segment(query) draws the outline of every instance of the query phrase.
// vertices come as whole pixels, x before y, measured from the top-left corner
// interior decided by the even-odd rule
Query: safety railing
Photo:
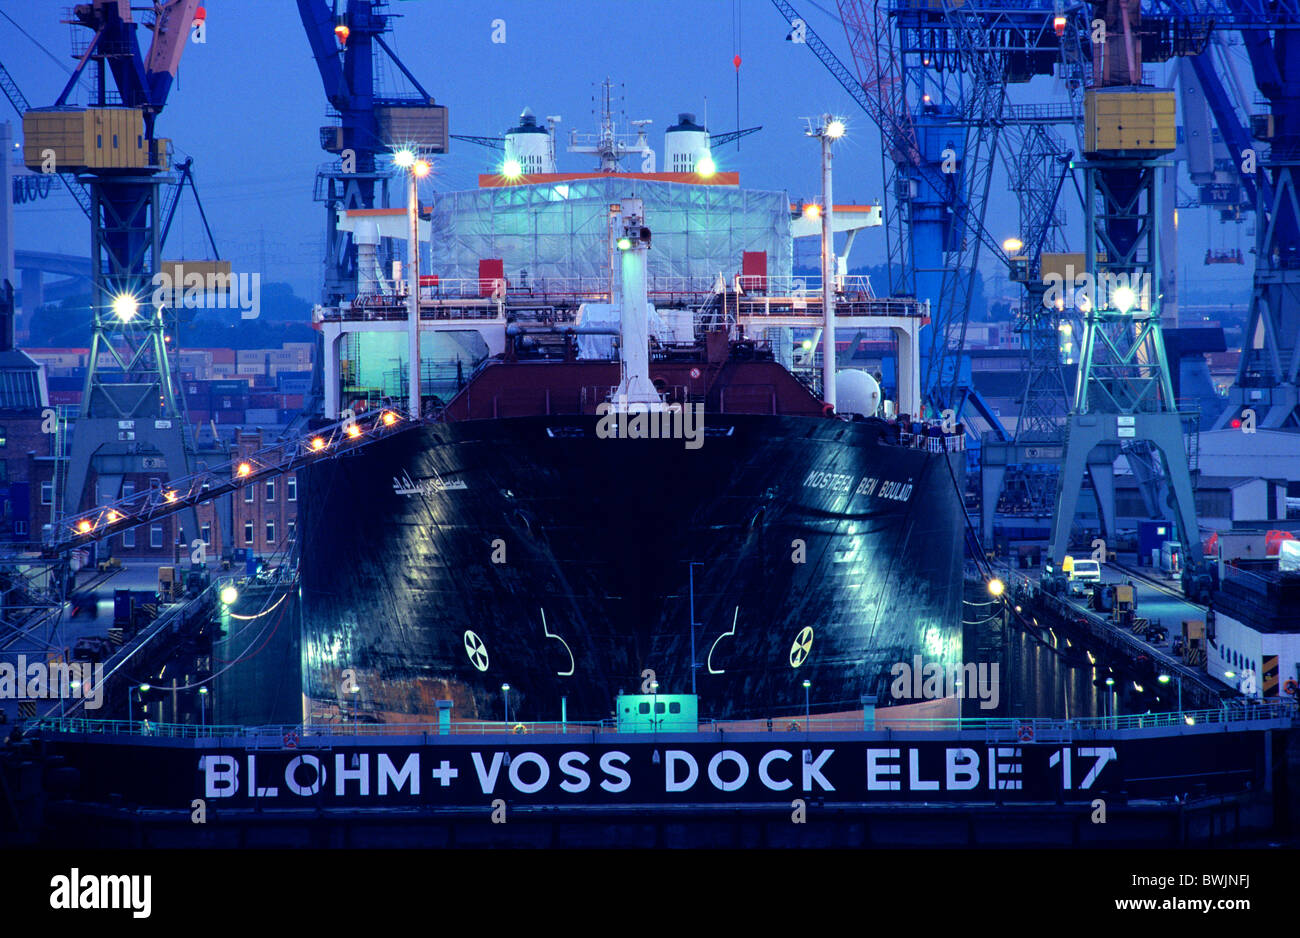
[[[785,716],[768,719],[702,721],[695,725],[664,725],[659,732],[740,733],[811,733],[881,731],[912,732],[980,732],[990,739],[1043,741],[1085,734],[1127,730],[1216,726],[1244,728],[1252,724],[1300,721],[1296,700],[1243,699],[1212,709],[1073,718],[921,718],[895,717],[887,707],[868,715],[821,717]],[[351,723],[344,721],[324,724],[251,726],[156,723],[145,720],[104,720],[49,716],[32,724],[29,731],[42,733],[118,735],[183,739],[228,739],[260,747],[284,748],[307,747],[332,738],[378,737],[424,735],[481,736],[564,735],[619,732],[617,720],[590,721],[506,722],[454,720],[445,725],[436,723]],[[638,728],[631,735],[649,732]]]
[[[513,280],[506,278],[454,278],[422,277],[419,292],[423,318],[428,318],[442,308],[453,308],[467,315],[469,310],[478,310],[481,316],[489,310],[522,304],[563,304],[610,301],[610,280],[606,277],[539,278]],[[647,277],[647,291],[650,299],[664,304],[703,303],[709,296],[731,290],[749,304],[761,298],[777,301],[795,299],[820,300],[823,285],[819,276],[737,275],[724,285],[718,278],[658,276]],[[316,320],[404,318],[408,296],[404,288],[389,292],[363,293],[341,307],[317,308]],[[868,303],[883,314],[905,315],[919,305],[914,299],[876,297],[867,275],[846,275],[835,278],[835,294],[842,304]]]

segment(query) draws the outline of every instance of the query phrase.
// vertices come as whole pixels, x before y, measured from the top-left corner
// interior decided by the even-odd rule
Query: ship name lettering
[[[816,470],[809,473],[804,482],[804,487],[819,489],[828,489],[846,493],[852,491],[853,475],[834,473]]]
[[[909,499],[914,486],[910,483],[904,483],[893,481],[889,481],[879,488],[877,495],[882,498],[897,501],[905,501]]]

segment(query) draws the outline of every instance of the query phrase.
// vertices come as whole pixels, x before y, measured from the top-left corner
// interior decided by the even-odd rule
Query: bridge
[[[20,283],[16,292],[16,304],[29,315],[45,303],[62,300],[90,290],[92,268],[89,257],[39,251],[15,250],[15,270],[20,274]],[[44,281],[44,275],[55,275],[66,278],[48,284]]]

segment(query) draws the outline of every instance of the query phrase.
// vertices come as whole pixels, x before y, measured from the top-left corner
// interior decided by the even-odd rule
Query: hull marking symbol
[[[464,645],[466,653],[474,667],[481,672],[488,671],[489,658],[485,643],[475,632],[468,630],[464,634]]]
[[[714,642],[710,649],[707,659],[707,664],[708,672],[712,674],[721,674],[725,673],[725,669],[713,669],[711,662],[712,654],[718,642],[728,636],[734,636],[736,632],[739,607],[738,605],[733,616],[733,624],[730,630],[721,634]]]
[[[544,608],[539,607],[541,613],[544,635],[559,641],[563,644],[570,657],[570,667],[568,671],[558,671],[556,676],[572,676],[575,672],[576,663],[574,657],[570,648],[562,637],[554,633],[550,633],[547,627],[545,617]]]
[[[789,657],[791,668],[798,668],[807,658],[810,654],[814,636],[814,630],[810,626],[804,628],[799,632],[792,645]]]

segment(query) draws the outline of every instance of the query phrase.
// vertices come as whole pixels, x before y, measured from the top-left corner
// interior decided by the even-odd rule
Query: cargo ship
[[[369,446],[355,457],[319,462],[302,471],[300,512],[303,693],[305,721],[433,722],[441,705],[459,720],[599,720],[609,718],[619,693],[697,694],[701,718],[758,719],[861,710],[864,700],[889,704],[890,667],[918,656],[946,669],[961,660],[964,453],[962,428],[919,423],[918,332],[926,320],[923,303],[875,297],[862,278],[837,277],[832,315],[840,328],[890,332],[899,350],[896,385],[884,390],[861,368],[838,371],[839,405],[832,407],[810,368],[825,319],[819,294],[790,273],[790,242],[805,220],[785,194],[741,191],[733,174],[592,172],[480,178],[479,191],[440,195],[428,209],[430,275],[418,279],[420,401],[410,407],[410,359],[403,359],[413,301],[398,279],[383,281],[380,245],[407,232],[405,210],[341,213],[339,225],[356,236],[362,284],[355,300],[316,312],[324,340],[326,418],[381,405],[423,416],[418,426]],[[841,230],[857,230],[873,216],[846,206]],[[529,243],[507,234],[521,218],[537,233]],[[708,137],[684,114],[672,132]],[[711,241],[700,236],[701,218],[722,233]],[[706,272],[742,260],[735,276]]]

